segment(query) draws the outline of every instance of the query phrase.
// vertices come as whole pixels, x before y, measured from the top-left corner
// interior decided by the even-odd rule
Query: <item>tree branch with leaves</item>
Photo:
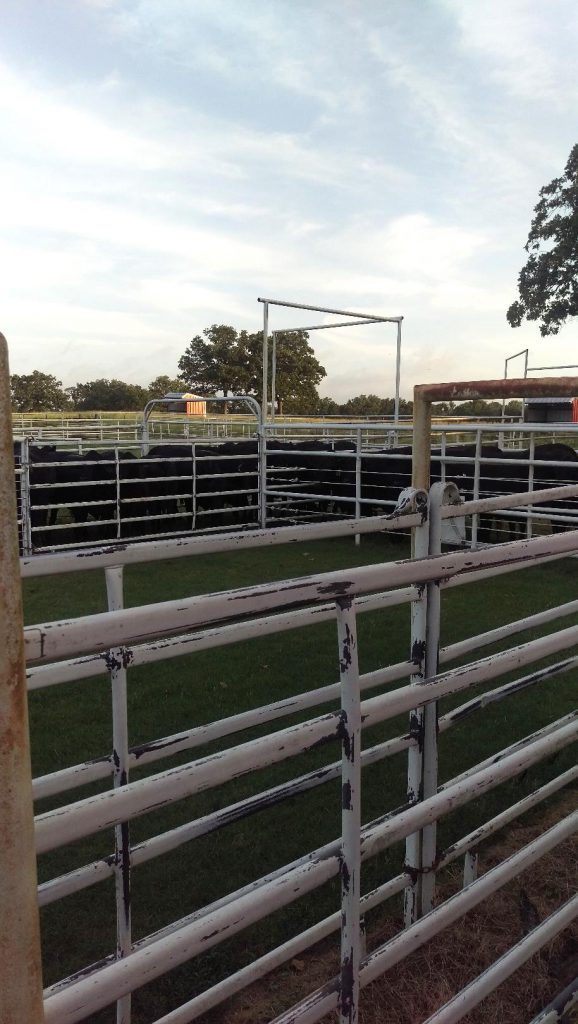
[[[572,149],[562,176],[554,179],[540,191],[525,249],[530,255],[518,277],[519,299],[508,308],[507,319],[512,327],[519,327],[523,320],[540,321],[541,336],[556,334],[569,317],[578,316],[578,143]]]

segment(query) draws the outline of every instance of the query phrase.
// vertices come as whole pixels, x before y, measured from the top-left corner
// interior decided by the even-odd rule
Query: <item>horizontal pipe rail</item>
[[[206,950],[265,916],[271,908],[279,909],[334,877],[339,870],[339,856],[328,852],[336,846],[331,843],[328,849],[323,848],[315,860],[309,859],[300,867],[276,878],[273,882],[260,888],[257,901],[252,893],[172,932],[164,938],[78,981],[65,990],[48,997],[45,1003],[46,1024],[72,1024],[193,957],[202,949]],[[463,781],[384,822],[379,821],[362,829],[361,849],[363,860],[402,839],[415,830],[464,804],[474,795],[481,795],[575,740],[578,733],[578,723],[559,729],[556,736],[537,741],[527,748],[477,773],[474,780]],[[570,835],[578,826],[578,811],[571,818]],[[367,974],[367,964],[362,971],[362,980]],[[335,1006],[330,1005],[324,1012],[330,1012]],[[479,886],[488,875],[473,885]],[[432,914],[439,914],[446,904]],[[383,972],[377,969],[375,977]]]
[[[542,948],[556,937],[560,932],[569,927],[578,916],[578,895],[575,895],[536,927],[527,935],[498,959],[485,971],[431,1016],[423,1024],[455,1024],[472,1010]]]
[[[289,608],[311,602],[320,603],[327,599],[446,579],[484,567],[529,564],[543,555],[571,553],[578,549],[578,531],[569,531],[552,537],[540,537],[500,545],[495,548],[471,552],[457,552],[420,560],[405,560],[289,580],[134,608],[30,626],[25,629],[26,656],[29,661],[45,661],[78,653],[97,651],[169,632],[187,630],[244,615],[255,615],[272,608]]]
[[[337,737],[339,733],[339,715],[333,712],[187,764],[93,797],[40,816],[36,825],[38,851],[42,852],[142,814],[159,805],[178,800],[253,770],[279,761]],[[553,635],[538,639],[474,663],[367,700],[362,703],[362,721],[364,726],[372,725],[411,710],[416,703],[425,704],[544,657],[578,644],[578,625]]]
[[[575,833],[578,828],[578,812],[574,812],[530,843],[437,907],[423,918],[368,955],[362,963],[360,973],[361,986],[365,987],[443,930],[457,921],[486,898],[533,865],[547,853]],[[325,985],[286,1012],[275,1018],[270,1024],[314,1024],[337,1007],[337,991],[336,978]]]

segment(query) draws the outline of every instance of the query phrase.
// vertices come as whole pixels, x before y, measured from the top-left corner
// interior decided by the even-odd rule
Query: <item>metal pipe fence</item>
[[[286,523],[328,522],[389,513],[394,509],[400,491],[411,482],[412,445],[381,446],[367,441],[367,432],[359,425],[314,439],[294,431],[287,440],[277,428],[268,425],[254,441],[201,443],[194,441],[153,448],[149,454],[117,444],[88,450],[82,445],[33,446],[25,438],[14,444],[21,553],[25,555],[49,551],[181,536],[188,534],[260,529]],[[458,434],[446,426],[436,428],[439,445],[431,450],[432,479],[454,479],[466,500],[504,495],[504,508],[495,508],[491,516],[474,513],[471,519],[456,520],[444,533],[444,542],[472,546],[572,527],[577,521],[578,503],[556,495],[553,489],[578,481],[578,455],[575,448],[556,439],[569,440],[566,426],[546,431],[534,425],[525,429],[523,447],[497,447],[495,427],[466,426]],[[508,511],[506,501],[508,495],[552,488],[551,500]]]
[[[45,623],[25,629],[29,686],[36,688],[108,670],[113,702],[113,753],[36,780],[36,797],[57,796],[87,782],[110,778],[112,788],[37,816],[37,852],[55,849],[102,829],[114,831],[115,853],[41,884],[38,895],[45,905],[111,877],[116,877],[118,947],[105,961],[50,987],[45,994],[45,1020],[61,1023],[81,1020],[116,999],[120,1020],[130,1020],[130,992],[341,874],[345,919],[337,912],[160,1018],[166,1024],[189,1021],[342,926],[342,964],[340,980],[278,1018],[279,1022],[318,1020],[331,1009],[339,1009],[341,1021],[354,1021],[360,988],[398,958],[422,941],[411,921],[429,910],[435,875],[420,859],[432,844],[437,819],[578,739],[578,720],[572,715],[553,722],[438,787],[431,775],[438,729],[412,729],[361,751],[359,731],[421,707],[429,710],[441,696],[459,693],[529,665],[533,670],[459,706],[439,719],[440,736],[493,701],[506,699],[578,664],[578,627],[571,626],[440,673],[436,653],[440,610],[430,596],[425,619],[415,619],[426,646],[419,658],[360,675],[356,661],[357,617],[365,611],[411,601],[417,614],[430,587],[464,585],[480,572],[500,574],[578,551],[578,533],[520,541],[472,554],[468,552],[339,572],[123,611],[120,568],[110,567],[111,557],[127,564],[156,558],[154,543],[97,553],[88,560],[76,552],[26,559],[22,569],[27,576],[44,575],[49,561],[57,572],[100,566],[108,573],[109,612],[63,623]],[[329,686],[131,749],[126,742],[123,681],[137,664],[319,621],[322,617],[336,620],[341,679]],[[213,831],[340,776],[345,792],[342,839],[323,847],[149,936],[130,942],[130,874],[143,864]],[[342,744],[342,762],[334,762],[131,846],[128,825],[136,817],[334,740]],[[359,817],[361,771],[404,750],[415,753],[421,744],[422,756],[415,771],[415,791],[405,808],[362,826]],[[340,699],[341,708],[130,782],[130,766],[150,764],[249,728]],[[361,916],[397,893],[413,893],[416,873],[421,883],[406,930],[392,946],[363,955]],[[436,866],[472,856],[485,838],[578,777],[572,768],[444,851],[437,851]],[[358,886],[360,864],[396,842],[413,835],[418,862],[363,896]],[[438,660],[446,664],[505,638],[575,614],[578,602],[571,602],[442,649]],[[451,906],[461,913],[516,874],[554,842],[550,833],[491,878],[475,880],[470,870],[469,884]],[[464,506],[438,504],[439,511],[423,523],[424,555],[439,544],[441,520],[463,515]],[[243,547],[256,541],[252,534],[189,539],[195,550]],[[273,542],[322,531],[323,524],[274,530]],[[424,918],[433,935],[447,924],[450,915],[443,904]],[[557,842],[576,828],[575,818],[553,833]],[[160,547],[178,557],[179,541],[165,541]],[[530,492],[511,498],[523,503],[535,500]],[[539,663],[555,654],[564,655],[552,666]],[[424,514],[411,511],[406,521],[422,522]],[[399,526],[398,521],[377,520],[382,529]],[[488,507],[488,499],[471,504],[470,509]],[[451,489],[440,496],[456,501]],[[429,775],[429,790],[419,782]]]
[[[578,665],[578,625],[558,625],[576,614],[578,602],[571,601],[440,648],[441,604],[446,589],[524,569],[578,554],[578,531],[522,538],[498,546],[441,554],[442,523],[515,510],[528,516],[540,503],[550,510],[578,496],[578,482],[552,487],[536,471],[565,461],[529,457],[533,485],[506,497],[484,491],[483,445],[477,439],[478,483],[462,503],[451,473],[467,462],[444,441],[439,474],[447,479],[427,492],[417,487],[399,496],[393,516],[363,517],[363,458],[391,457],[388,453],[364,452],[361,430],[356,432],[353,449],[325,451],[328,473],[344,472],[339,459],[352,462],[354,494],[344,490],[351,480],[333,477],[334,521],[267,529],[267,495],[308,504],[328,495],[320,489],[268,488],[262,464],[284,449],[260,435],[259,527],[252,532],[154,539],[149,543],[120,543],[124,478],[120,455],[90,461],[113,469],[107,495],[76,502],[79,508],[114,507],[112,543],[88,551],[82,547],[47,555],[26,552],[24,514],[20,514],[22,574],[26,578],[99,568],[106,574],[108,612],[35,624],[22,631],[30,691],[108,674],[111,699],[111,749],[98,757],[60,768],[34,780],[34,796],[54,801],[35,821],[36,850],[40,857],[97,834],[110,835],[112,852],[40,883],[39,902],[45,906],[107,879],[114,879],[116,941],[108,956],[51,985],[44,993],[44,1020],[56,1024],[73,1024],[116,1002],[118,1023],[130,1024],[132,993],[182,964],[188,963],[334,879],[341,879],[340,909],[180,1005],[157,1017],[157,1024],[186,1024],[333,931],[341,931],[340,974],[276,1018],[276,1024],[313,1022],[336,1010],[341,1024],[356,1022],[361,989],[533,864],[578,830],[578,813],[571,814],[478,879],[476,854],[484,840],[578,779],[576,766],[567,769],[443,849],[437,847],[436,822],[577,742],[578,712],[572,711],[490,753],[440,785],[437,776],[437,749],[445,734],[493,703],[511,699]],[[339,678],[327,685],[131,746],[126,683],[137,666],[327,621],[335,621]],[[332,780],[340,780],[341,831],[335,838],[135,940],[131,928],[132,877],[144,863]],[[123,566],[192,554],[405,528],[413,527],[416,558],[124,609]],[[331,744],[340,747],[342,758],[211,809],[138,842],[131,841],[133,822],[240,779]],[[457,1021],[522,962],[578,916],[576,899],[563,906],[431,1019]],[[404,603],[412,608],[407,660],[360,673],[358,617],[368,611],[380,610],[385,637],[390,609]],[[367,768],[408,750],[407,803],[363,823],[360,804]],[[199,516],[199,489],[177,471],[185,463],[203,459],[193,444],[160,483],[182,486],[174,509],[174,490],[155,492],[160,517]],[[366,954],[362,915],[403,892],[407,926],[397,936]],[[404,841],[407,851],[402,871],[363,894],[360,882],[362,865]],[[15,851],[32,849],[29,826],[18,821],[6,844],[10,852],[3,883],[30,883],[30,870],[13,859]],[[436,874],[444,866],[464,857],[464,887],[434,907]],[[236,734],[311,710],[314,716],[239,740]],[[389,722],[401,732],[361,749],[368,728]],[[19,497],[43,483],[26,476],[27,455],[20,452]],[[12,763],[0,764],[1,792],[13,793]],[[439,700],[464,693],[467,701],[438,716]],[[199,748],[193,758],[159,770],[156,762]],[[21,997],[16,987],[3,994],[10,1021]],[[109,786],[76,799],[69,794],[79,786],[104,782]],[[428,461],[426,444],[414,462],[417,485]],[[12,616],[8,644],[21,634],[21,619]],[[355,519],[338,518],[338,501],[353,507]],[[3,486],[8,522],[15,494]],[[34,950],[26,966],[38,978],[38,954]],[[486,466],[517,463],[516,459],[489,458]],[[145,459],[145,483],[159,482]],[[503,650],[479,657],[484,648],[506,643]],[[66,501],[52,501],[46,511],[58,513]],[[25,1019],[41,1020],[38,1003]],[[230,477],[220,466],[208,476]],[[28,780],[21,788],[29,812]],[[532,638],[518,642],[515,637],[529,630]],[[317,454],[308,440],[303,456]],[[22,677],[15,691],[22,706]],[[31,914],[28,935],[37,927]]]

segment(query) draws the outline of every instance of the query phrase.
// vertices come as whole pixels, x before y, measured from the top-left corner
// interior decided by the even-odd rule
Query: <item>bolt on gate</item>
[[[5,962],[14,966],[13,985],[0,990],[0,1007],[6,1020],[72,1024],[116,1001],[118,1022],[131,1019],[130,993],[334,878],[341,877],[341,909],[157,1019],[159,1024],[191,1021],[322,938],[341,928],[341,969],[339,975],[276,1018],[276,1024],[316,1021],[336,1009],[343,1024],[357,1021],[360,989],[457,919],[578,829],[576,812],[477,879],[474,855],[482,840],[578,778],[578,768],[570,768],[445,849],[436,851],[435,824],[441,817],[577,741],[578,719],[575,712],[545,726],[439,785],[435,774],[438,737],[490,702],[502,700],[578,665],[578,626],[569,626],[441,672],[438,667],[578,612],[578,600],[438,649],[441,594],[444,590],[578,552],[577,532],[514,542],[476,552],[438,553],[441,520],[497,508],[502,497],[461,504],[451,483],[428,491],[422,462],[416,458],[413,490],[403,496],[394,518],[283,528],[271,531],[106,548],[23,559],[22,575],[31,577],[99,567],[107,573],[109,612],[32,626],[23,631],[30,690],[110,672],[114,731],[110,755],[64,768],[34,780],[35,797],[69,793],[84,782],[110,779],[111,788],[41,813],[35,821],[38,856],[99,832],[114,832],[113,855],[82,865],[39,886],[43,905],[111,878],[116,881],[117,949],[106,959],[50,986],[41,1005],[30,784],[21,653],[3,665],[1,700],[14,704],[21,730],[13,733],[16,750],[24,752],[23,767],[14,779],[13,752],[0,745],[1,792],[13,829],[5,834],[0,875],[11,887],[4,895],[22,926],[3,938]],[[133,667],[254,636],[278,634],[324,618],[335,621],[339,676],[335,683],[131,748],[128,741],[125,676]],[[131,875],[141,865],[225,825],[335,778],[341,778],[341,836],[149,935],[132,940],[130,914]],[[398,529],[409,524],[415,528],[415,558],[126,609],[122,609],[122,566],[204,551],[228,550],[323,536]],[[131,845],[130,823],[143,815],[332,741],[341,744],[341,760]],[[403,603],[412,607],[412,634],[408,659],[362,674],[358,659],[357,617],[376,607],[384,612]],[[434,1019],[456,1020],[578,914],[578,898],[572,898],[476,982],[457,1007],[447,1004]],[[363,769],[406,750],[410,753],[408,804],[362,824],[360,808]],[[331,702],[331,710],[131,781],[130,770],[229,737],[254,724],[262,725]],[[401,893],[406,894],[406,928],[398,936],[365,954],[361,919],[370,909]],[[406,860],[400,873],[362,894],[360,880],[361,865],[403,839],[407,842]],[[432,909],[435,871],[464,856],[464,888]],[[527,672],[438,717],[436,729],[436,701],[519,671]],[[399,735],[363,749],[360,742],[367,727],[410,713],[410,727]],[[9,642],[22,636],[20,612],[14,596],[8,606]],[[18,593],[14,536],[7,568],[11,596]],[[13,519],[13,483],[6,482],[6,521]],[[536,501],[536,492],[510,496],[511,507]],[[427,432],[428,394],[422,391],[421,430]],[[13,472],[3,447],[3,484]],[[541,666],[544,657],[562,655],[554,665]]]

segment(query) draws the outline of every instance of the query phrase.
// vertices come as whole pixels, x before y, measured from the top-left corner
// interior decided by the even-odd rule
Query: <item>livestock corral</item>
[[[388,514],[395,507],[399,494],[411,483],[412,445],[369,443],[359,428],[347,437],[347,427],[337,433],[333,427],[333,436],[270,436],[219,443],[190,441],[130,449],[119,444],[83,449],[82,445],[30,443],[23,438],[14,444],[22,553],[186,534]],[[473,442],[461,427],[467,443],[455,443],[455,431],[438,429],[441,443],[431,451],[431,480],[454,480],[465,500],[553,487],[578,482],[578,455],[574,445],[542,436],[539,428],[515,431],[516,443],[498,443],[495,428],[471,428]],[[476,544],[515,536],[531,536],[535,529],[559,529],[572,525],[578,506],[573,499],[565,499],[507,513],[498,511],[480,521],[477,516],[455,539]]]
[[[442,437],[429,456],[429,424],[422,408],[414,445],[364,446],[353,437],[247,439],[248,450],[170,444],[168,455],[107,445],[105,457],[56,445],[46,462],[33,460],[32,446],[19,445],[17,477],[26,625],[19,618],[12,454],[6,429],[0,459],[2,517],[12,526],[13,542],[0,548],[6,615],[0,618],[1,692],[9,742],[0,744],[5,869],[0,885],[11,927],[2,938],[13,970],[0,996],[12,1010],[6,1020],[50,1024],[184,1024],[192,1020],[287,1024],[359,1020],[359,991],[382,975],[395,987],[405,957],[436,939],[495,892],[522,905],[520,926],[453,1000],[449,971],[442,1002],[404,1020],[456,1021],[470,1013],[509,976],[563,934],[577,942],[578,897],[564,889],[545,907],[525,888],[528,869],[576,839],[578,812],[555,802],[577,786],[575,681],[578,664],[578,602],[575,583],[578,531],[568,529],[578,492],[575,447],[533,434],[521,447],[496,439]],[[478,853],[529,813],[537,815],[547,803],[552,815],[547,826],[478,867]],[[476,547],[499,515],[522,526],[522,539],[442,553],[443,524]],[[250,987],[283,964],[303,981],[257,1002]],[[24,678],[15,636],[24,638],[36,813],[33,841]],[[537,1021],[560,985],[550,977],[522,1008]],[[40,904],[45,988],[42,1012],[35,926],[36,898]],[[314,972],[308,950],[331,950],[325,973]],[[227,1001],[247,989],[249,1010],[237,1017]],[[576,997],[575,969],[563,999],[565,1007]],[[385,935],[373,927],[380,914],[392,922]],[[81,467],[109,474],[78,478]],[[441,398],[461,397],[458,384]]]

